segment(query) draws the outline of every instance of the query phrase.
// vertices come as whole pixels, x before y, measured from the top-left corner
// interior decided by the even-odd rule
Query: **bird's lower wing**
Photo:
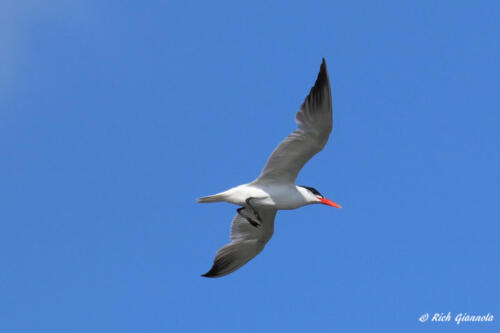
[[[263,208],[259,207],[258,212],[262,220],[261,225],[257,227],[253,226],[247,219],[238,214],[233,218],[230,237],[232,242],[224,246],[218,250],[212,267],[208,273],[201,275],[205,277],[220,277],[228,274],[236,270],[241,267],[261,252],[264,247],[274,232],[274,221],[277,209]],[[245,208],[240,212],[244,215],[256,219],[253,211],[249,208]]]

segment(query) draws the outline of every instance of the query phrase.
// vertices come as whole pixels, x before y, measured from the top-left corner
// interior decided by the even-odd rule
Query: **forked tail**
[[[206,203],[219,202],[224,201],[224,194],[222,193],[218,193],[218,194],[202,197],[198,198],[197,201],[199,203]]]

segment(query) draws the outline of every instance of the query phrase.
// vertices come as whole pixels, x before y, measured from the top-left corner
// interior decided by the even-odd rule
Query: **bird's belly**
[[[225,201],[238,205],[245,206],[247,205],[246,201],[249,197],[253,199],[249,202],[255,206],[271,207],[277,209],[281,209],[285,210],[294,209],[306,205],[307,203],[300,193],[294,187],[284,186],[260,187],[241,185],[226,192],[226,196]]]
[[[289,210],[298,208],[304,206],[306,203],[304,201],[300,200],[293,200],[287,199],[289,200],[278,200],[274,201],[274,207],[278,209],[285,210]]]
[[[256,200],[256,204],[263,206],[273,207],[277,209],[286,210],[295,209],[303,206],[307,204],[303,197],[299,193],[295,191],[281,191],[277,193],[268,193],[268,197]]]

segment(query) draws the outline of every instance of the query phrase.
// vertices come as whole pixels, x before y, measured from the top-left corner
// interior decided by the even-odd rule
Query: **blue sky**
[[[137,2],[109,1],[4,1],[0,5],[0,203],[0,332],[260,332],[498,332],[500,317],[500,235],[499,190],[500,186],[499,6],[497,1],[325,1],[229,2],[159,1]],[[322,57],[326,58],[333,88],[334,130],[327,147],[302,170],[298,183],[315,187],[345,208],[340,210],[316,205],[277,214],[275,235],[260,255],[234,274],[216,280],[199,277],[210,268],[216,250],[228,241],[229,225],[236,207],[227,204],[197,205],[194,199],[255,179],[273,148],[295,128],[294,114],[314,82]],[[496,315],[494,323],[419,323],[422,313],[446,312]]]

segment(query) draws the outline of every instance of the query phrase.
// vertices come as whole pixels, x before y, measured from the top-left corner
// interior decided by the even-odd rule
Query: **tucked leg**
[[[262,220],[259,213],[258,212],[252,205],[250,202],[250,201],[255,198],[251,197],[250,197],[245,200],[245,201],[247,204],[252,210],[254,214],[259,222],[262,222]]]
[[[245,218],[251,225],[255,227],[259,227],[261,224],[250,217],[245,215],[242,211],[245,207],[241,207],[237,209],[237,213],[241,216]]]

